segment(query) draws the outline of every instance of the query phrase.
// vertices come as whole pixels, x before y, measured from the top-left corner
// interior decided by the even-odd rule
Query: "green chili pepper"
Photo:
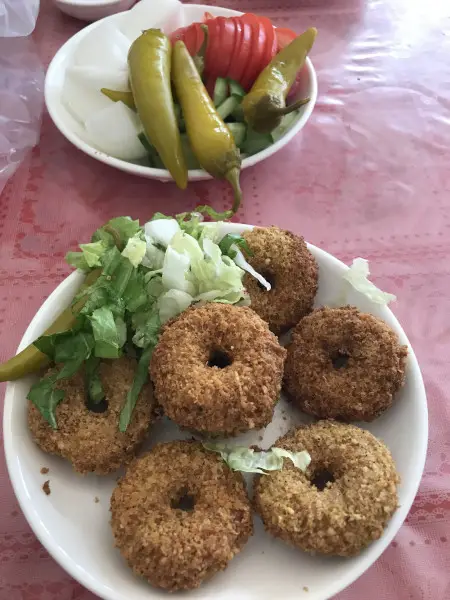
[[[0,382],[10,381],[18,379],[24,376],[38,371],[48,365],[50,360],[32,344],[18,354],[6,362],[0,365]],[[84,297],[75,304],[64,311],[45,332],[44,336],[66,331],[72,328],[75,323],[76,318],[81,309],[85,304],[87,297]],[[80,291],[87,288],[98,278],[101,273],[101,269],[97,269],[90,272],[86,277]]]
[[[150,142],[156,149],[165,166],[170,172],[178,187],[185,189],[187,185],[187,168],[182,148],[172,94],[170,76],[171,56],[172,52],[169,38],[159,30],[150,29],[145,31],[132,43],[128,56],[128,62],[130,74],[130,82],[135,104],[145,132]]]
[[[229,129],[217,112],[211,99],[202,81],[194,62],[182,41],[177,41],[174,46],[172,60],[172,78],[186,125],[186,129],[193,152],[201,166],[215,178],[229,180],[234,192],[234,201],[232,210],[217,216],[223,219],[228,219],[238,210],[242,196],[239,182],[240,166],[241,162],[239,150]],[[197,207],[198,212],[208,212],[205,207]]]
[[[111,90],[107,88],[101,88],[101,93],[113,101],[117,102],[121,101],[131,109],[136,110],[134,98],[132,92]]]
[[[303,99],[286,107],[286,98],[295,80],[298,73],[303,66],[306,58],[313,45],[318,29],[310,28],[295,39],[275,56],[267,67],[261,72],[250,91],[244,98],[242,103],[245,119],[253,130],[259,133],[269,133],[279,125],[283,116],[292,112],[308,102],[309,98]]]

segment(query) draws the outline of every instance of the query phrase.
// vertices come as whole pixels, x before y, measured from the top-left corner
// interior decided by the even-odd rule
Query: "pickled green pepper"
[[[283,116],[297,109],[309,101],[309,98],[302,99],[286,107],[286,98],[295,80],[298,73],[303,66],[306,58],[313,45],[317,32],[316,28],[309,28],[280,51],[260,74],[249,92],[242,101],[242,106],[245,118],[247,122],[253,130],[259,133],[269,133],[279,126]]]
[[[145,133],[151,143],[156,149],[165,166],[169,171],[180,189],[186,189],[188,174],[182,148],[172,94],[170,74],[172,49],[169,38],[158,29],[150,29],[145,31],[132,43],[128,56],[130,83],[137,111],[142,122]]]
[[[31,344],[18,354],[4,363],[0,365],[0,382],[10,381],[18,379],[24,376],[38,371],[48,365],[50,361],[48,357]],[[50,335],[56,333],[63,332],[72,328],[79,312],[86,302],[87,297],[83,297],[76,304],[66,309],[42,335]],[[98,278],[101,273],[101,269],[97,269],[90,272],[86,277],[80,291],[90,286]]]
[[[229,129],[217,112],[190,54],[183,41],[177,41],[174,46],[172,57],[172,77],[177,97],[181,106],[188,136],[193,152],[203,169],[216,178],[228,180],[233,188],[234,198],[232,209],[220,215],[215,216],[224,219],[228,219],[238,210],[242,196],[239,181],[241,160],[239,150]],[[208,212],[205,207],[197,207],[198,211]]]

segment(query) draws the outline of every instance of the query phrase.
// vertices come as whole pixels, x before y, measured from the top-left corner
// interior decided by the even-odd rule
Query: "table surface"
[[[311,55],[319,76],[319,101],[304,131],[276,156],[242,174],[245,202],[237,220],[258,225],[275,224],[292,230],[347,262],[358,255],[369,259],[376,283],[399,297],[394,309],[415,350],[424,374],[430,413],[430,443],[424,475],[418,496],[403,528],[377,563],[358,581],[338,596],[339,600],[450,600],[450,405],[448,401],[450,340],[450,269],[446,260],[450,253],[450,114],[450,0],[221,0],[216,4],[267,15],[277,24],[300,31],[313,24],[321,32]],[[92,231],[113,216],[129,214],[144,221],[155,211],[179,212],[207,202],[220,210],[231,203],[230,193],[222,182],[201,182],[181,193],[175,186],[132,177],[94,161],[69,145],[45,114],[40,143],[0,197],[0,291],[1,359],[13,353],[27,325],[42,302],[69,271],[63,260],[66,250],[89,238]],[[30,530],[16,502],[2,457],[0,464],[0,600],[92,600],[94,596],[75,582],[52,560]],[[46,67],[59,47],[83,25],[62,15],[49,0],[41,0],[41,13],[34,36],[40,58]]]

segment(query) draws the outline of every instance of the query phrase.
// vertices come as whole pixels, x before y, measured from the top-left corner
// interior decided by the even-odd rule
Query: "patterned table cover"
[[[424,476],[412,510],[395,540],[372,568],[337,598],[341,600],[450,600],[450,376],[450,269],[447,262],[450,250],[450,0],[288,0],[211,0],[207,3],[268,15],[277,24],[300,31],[313,24],[321,31],[312,55],[319,79],[319,101],[304,131],[276,156],[242,174],[245,202],[237,220],[258,225],[276,224],[303,234],[308,240],[349,263],[356,256],[368,257],[376,283],[399,297],[394,310],[409,337],[422,368],[428,395],[430,418],[430,442]],[[0,359],[14,352],[30,319],[47,296],[70,271],[64,262],[65,251],[90,237],[91,231],[113,216],[128,214],[145,221],[154,211],[179,212],[207,202],[219,209],[229,206],[232,198],[225,184],[201,181],[182,194],[175,186],[133,177],[96,162],[76,149],[55,129],[48,115],[44,113],[41,142],[0,196]],[[32,533],[15,500],[2,455],[0,467],[0,600],[91,600],[95,597],[72,579],[54,562]],[[46,67],[58,48],[84,25],[60,13],[49,0],[41,0],[41,12],[33,38],[41,61]]]

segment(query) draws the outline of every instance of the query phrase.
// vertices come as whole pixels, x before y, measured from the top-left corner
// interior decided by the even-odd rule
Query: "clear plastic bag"
[[[39,10],[40,0],[0,0],[0,37],[21,37],[28,36],[34,30]]]
[[[44,84],[44,72],[38,56],[36,48],[31,38],[26,37],[34,28],[39,7],[39,0],[0,0],[0,195],[8,180],[22,162],[29,150],[38,143],[43,104]]]

